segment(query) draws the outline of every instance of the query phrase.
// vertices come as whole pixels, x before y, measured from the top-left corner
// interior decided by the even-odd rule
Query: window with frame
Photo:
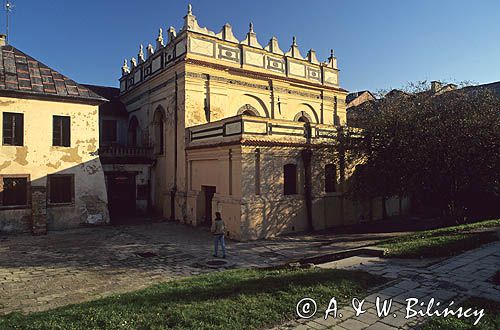
[[[103,120],[102,123],[102,136],[103,142],[108,143],[112,143],[117,141],[117,121],[115,120]]]
[[[337,179],[336,166],[333,164],[327,164],[324,169],[325,173],[325,192],[329,193],[330,192],[335,192],[336,190]]]
[[[70,116],[53,116],[53,146],[57,146],[70,147]]]
[[[3,112],[3,123],[2,132],[3,140],[2,144],[12,146],[24,146],[24,114],[19,113]]]
[[[284,167],[284,195],[292,195],[297,194],[297,165],[295,164],[286,164]]]
[[[74,201],[74,174],[56,174],[54,175],[48,175],[48,200],[49,204],[72,204]]]
[[[1,206],[6,207],[24,207],[28,206],[29,202],[29,175],[12,175],[10,176],[0,176],[0,197]]]

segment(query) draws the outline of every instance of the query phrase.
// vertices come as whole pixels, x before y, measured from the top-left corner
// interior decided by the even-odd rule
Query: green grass
[[[348,303],[348,297],[363,296],[369,288],[382,284],[386,280],[363,272],[314,269],[244,270],[234,270],[208,274],[160,284],[135,292],[110,297],[94,301],[27,315],[14,313],[0,318],[0,329],[166,329],[257,329],[278,324],[294,318],[296,304],[303,296],[315,299],[318,304],[318,312],[326,308],[331,297],[335,296],[339,302]]]
[[[380,242],[378,246],[384,249],[384,255],[387,257],[410,258],[441,257],[446,257],[455,255],[479,247],[484,244],[497,240],[498,238],[495,232],[489,231],[483,231],[489,228],[500,227],[500,220],[490,220],[481,222],[418,232],[398,237]]]
[[[480,309],[484,308],[484,315],[475,327],[473,324],[476,319],[477,318],[473,317],[466,319],[462,318],[460,319],[451,316],[444,318],[433,317],[426,323],[422,326],[421,330],[436,330],[449,329],[466,330],[470,329],[485,330],[496,330],[500,329],[500,303],[488,300],[477,298],[471,298],[459,305],[467,308]]]

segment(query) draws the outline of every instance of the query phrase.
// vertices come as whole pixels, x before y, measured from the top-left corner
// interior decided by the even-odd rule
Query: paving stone
[[[359,330],[364,329],[368,327],[368,325],[360,321],[355,318],[350,318],[345,321],[338,324],[338,326],[342,327],[346,329],[353,330]]]
[[[380,321],[373,324],[366,328],[366,330],[392,330],[397,329],[396,327],[390,326]]]

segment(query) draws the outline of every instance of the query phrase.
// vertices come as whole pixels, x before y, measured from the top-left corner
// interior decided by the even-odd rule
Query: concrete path
[[[428,260],[417,260],[413,261],[375,258],[371,257],[354,257],[321,265],[324,268],[332,268],[361,270],[393,279],[387,286],[372,294],[367,297],[357,297],[365,300],[364,307],[366,313],[356,317],[351,306],[338,308],[343,317],[323,319],[324,313],[327,306],[323,306],[323,311],[318,305],[318,314],[309,320],[301,319],[287,323],[273,329],[347,329],[351,330],[362,329],[411,329],[429,318],[417,317],[406,319],[407,298],[419,298],[419,303],[424,302],[424,307],[419,307],[425,310],[431,298],[435,299],[434,310],[437,302],[441,302],[441,309],[448,306],[451,300],[455,301],[454,306],[460,305],[460,301],[468,297],[473,296],[500,301],[500,286],[494,284],[490,280],[499,269],[500,261],[500,240],[479,248],[434,264]],[[376,296],[383,300],[392,298],[392,309],[388,316],[379,319],[375,306]],[[419,310],[418,305],[412,309]]]
[[[52,232],[45,236],[34,237],[30,235],[10,236],[0,236],[0,315],[15,311],[29,312],[45,310],[61,306],[95,299],[112,294],[135,290],[160,282],[218,270],[212,261],[212,235],[206,230],[169,222],[129,226],[113,227],[85,228],[60,232]],[[372,244],[379,241],[402,233],[346,234],[325,233],[312,235],[296,235],[253,242],[228,242],[228,263],[225,267],[262,267],[280,264],[305,257],[314,256]]]

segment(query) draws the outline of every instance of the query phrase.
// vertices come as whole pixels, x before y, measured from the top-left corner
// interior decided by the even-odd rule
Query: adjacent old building
[[[127,145],[151,151],[152,161],[144,172],[149,173],[148,198],[150,208],[162,216],[197,226],[210,224],[214,211],[220,211],[226,221],[229,236],[238,239],[255,239],[286,233],[355,223],[379,216],[380,212],[369,205],[358,205],[344,198],[344,184],[351,170],[343,163],[342,152],[338,146],[338,133],[346,124],[346,91],[339,86],[337,60],[332,52],[326,63],[319,62],[313,49],[302,56],[295,38],[287,52],[281,50],[277,39],[273,37],[266,46],[262,46],[252,24],[243,41],[235,37],[229,24],[224,25],[218,34],[200,26],[190,7],[181,30],[169,27],[165,37],[161,28],[155,45],[141,46],[137,58],[124,62],[120,84],[120,98],[128,114]],[[122,173],[136,178],[128,184],[138,186],[144,177],[136,177],[139,172],[128,165],[121,167]]]
[[[0,162],[0,232],[16,232],[31,231],[35,234],[45,233],[47,230],[69,228],[87,224],[101,224],[109,221],[103,170],[97,154],[99,146],[98,113],[98,105],[107,100],[10,45],[5,44],[5,35],[0,40],[0,125],[1,129]]]

